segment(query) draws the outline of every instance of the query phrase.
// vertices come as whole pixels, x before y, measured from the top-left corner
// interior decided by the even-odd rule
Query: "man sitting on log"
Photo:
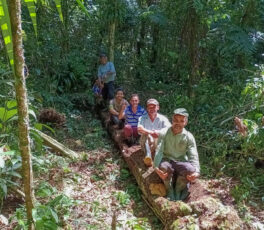
[[[118,126],[118,128],[122,129],[124,126],[125,119],[119,119],[119,114],[122,113],[122,108],[126,108],[129,104],[124,98],[124,91],[120,88],[118,88],[115,92],[115,98],[111,100],[110,99],[109,110],[111,117],[111,121],[113,124]]]
[[[183,200],[188,197],[189,193],[188,190],[189,186],[189,182],[194,181],[200,174],[200,170],[199,159],[195,140],[192,134],[185,129],[188,121],[188,114],[185,108],[180,108],[175,110],[172,119],[172,127],[168,129],[168,130],[163,138],[160,138],[157,148],[154,163],[156,172],[163,181],[167,191],[167,195],[170,200]]]
[[[130,105],[126,107],[124,105],[122,108],[118,118],[121,119],[125,118],[124,137],[128,143],[130,145],[131,145],[135,144],[139,136],[137,126],[139,117],[146,114],[146,112],[144,108],[139,105],[139,96],[136,94],[132,94],[130,98]]]
[[[140,141],[141,147],[145,154],[144,162],[148,167],[152,166],[152,162],[154,158],[155,151],[157,146],[158,138],[161,134],[165,134],[167,130],[171,125],[171,124],[168,119],[164,116],[158,113],[159,107],[159,102],[155,99],[149,99],[146,104],[147,104],[147,114],[142,116],[139,118],[138,127],[138,131],[141,136]]]

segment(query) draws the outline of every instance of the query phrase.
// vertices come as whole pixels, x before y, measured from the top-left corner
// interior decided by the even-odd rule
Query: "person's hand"
[[[168,173],[166,172],[164,172],[158,168],[155,168],[155,171],[162,180],[164,180],[168,177]]]
[[[152,130],[150,133],[150,135],[154,138],[158,138],[159,137],[159,133],[157,132],[155,131],[157,130]]]
[[[125,110],[127,105],[124,103],[123,102],[121,109],[124,110]]]
[[[196,172],[193,173],[188,175],[187,174],[186,179],[190,182],[192,182],[193,181],[200,176],[200,174]]]

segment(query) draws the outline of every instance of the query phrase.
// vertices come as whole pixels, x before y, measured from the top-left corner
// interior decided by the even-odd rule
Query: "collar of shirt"
[[[129,105],[128,109],[131,113],[135,114],[136,114],[141,110],[141,106],[139,105],[138,104],[137,109],[136,113],[135,113],[132,111],[132,107],[133,106]]]

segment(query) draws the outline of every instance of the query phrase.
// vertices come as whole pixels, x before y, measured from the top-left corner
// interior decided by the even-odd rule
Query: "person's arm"
[[[152,135],[154,132],[155,131],[149,130],[145,128],[141,125],[139,123],[138,128],[138,133],[148,135],[148,134]]]
[[[125,117],[125,113],[127,106],[126,104],[123,104],[120,111],[118,115],[118,119],[120,120],[124,118]]]
[[[112,99],[109,104],[109,112],[113,115],[118,116],[119,115],[119,111],[118,113],[114,108],[114,104],[112,103],[114,103]]]
[[[165,137],[160,137],[158,141],[157,147],[155,152],[154,163],[154,167],[157,168],[158,168],[161,162],[163,157],[164,145]]]
[[[103,81],[104,77],[101,71],[101,69],[99,65],[97,76],[99,81],[100,88],[102,89],[103,87]]]
[[[189,181],[193,181],[200,176],[200,166],[198,153],[196,145],[196,143],[195,139],[192,134],[188,132],[188,136],[187,151],[188,159],[190,163],[194,166],[196,170],[195,172],[191,174],[186,177]]]
[[[113,63],[112,62],[108,62],[109,69],[106,73],[104,77],[105,81],[108,77],[109,78],[114,74],[116,74],[115,68]]]
[[[152,133],[152,131],[145,128],[144,127],[145,118],[146,117],[142,116],[140,118],[139,116],[138,125],[138,132],[139,134],[143,134],[147,135]]]
[[[109,67],[110,67],[106,74],[107,75],[111,75],[116,73],[116,71],[113,63],[111,62],[109,62]]]
[[[162,180],[164,180],[168,177],[168,173],[167,172],[163,172],[159,167],[159,166],[161,162],[163,157],[164,145],[164,139],[162,138],[160,138],[158,142],[157,149],[156,147],[156,152],[154,160],[154,165],[155,171]]]

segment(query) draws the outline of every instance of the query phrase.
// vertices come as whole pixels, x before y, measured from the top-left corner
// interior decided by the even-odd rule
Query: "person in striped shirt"
[[[125,118],[125,126],[123,130],[124,136],[124,137],[130,145],[131,144],[135,144],[136,140],[139,138],[138,129],[137,129],[139,117],[141,117],[143,115],[147,114],[146,110],[142,107],[139,105],[140,99],[139,101],[139,96],[136,94],[132,94],[130,98],[130,105],[126,107],[124,105],[119,115],[119,119]]]

